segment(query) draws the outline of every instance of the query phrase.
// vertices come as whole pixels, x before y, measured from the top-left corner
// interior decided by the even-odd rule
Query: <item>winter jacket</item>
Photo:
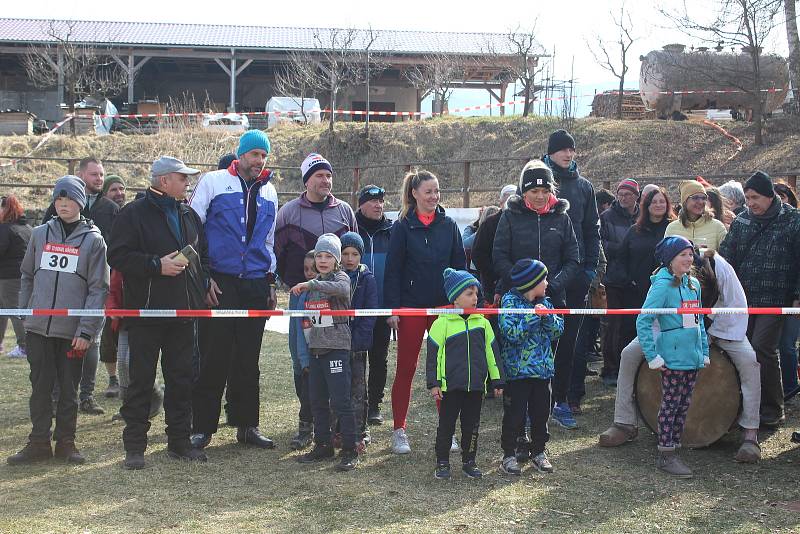
[[[365,251],[361,261],[368,266],[375,278],[377,289],[378,302],[377,307],[383,307],[383,300],[385,273],[386,259],[388,252],[392,225],[392,221],[383,216],[380,221],[372,221],[363,216],[360,211],[356,211],[356,218],[358,231],[364,242]]]
[[[603,250],[606,256],[607,263],[606,272],[613,273],[623,269],[620,259],[620,248],[624,238],[628,230],[634,223],[638,214],[638,207],[633,215],[619,205],[619,202],[615,200],[612,204],[610,208],[603,212],[600,216],[601,227],[600,232]],[[614,278],[612,275],[611,280],[606,279],[606,285],[610,286],[614,285]]]
[[[360,264],[354,271],[346,271],[350,279],[350,300],[352,309],[376,309],[378,305],[377,287],[375,278],[369,269],[365,264]],[[351,318],[350,325],[352,336],[352,344],[351,351],[356,352],[367,351],[371,348],[373,339],[373,331],[377,317],[362,316]]]
[[[65,237],[60,218],[56,217],[33,229],[21,266],[21,286],[19,298],[19,307],[37,309],[103,309],[109,286],[109,270],[106,260],[106,245],[98,228],[86,219],[82,219],[70,235]],[[27,316],[24,322],[25,330],[44,336],[71,340],[80,336],[92,341],[98,336],[104,322],[103,317],[41,316]],[[77,252],[78,259],[75,267],[67,258],[73,258]],[[51,270],[51,266],[62,270]]]
[[[577,164],[574,160],[567,170],[552,162],[548,156],[544,156],[543,161],[552,169],[558,188],[558,197],[567,200],[569,204],[568,214],[572,222],[580,253],[579,263],[584,271],[596,271],[599,259],[600,236],[599,232],[600,226],[595,196],[595,191],[590,181],[580,175]]]
[[[554,375],[554,363],[553,342],[563,334],[564,322],[560,315],[550,314],[514,314],[504,313],[499,315],[499,328],[502,338],[502,358],[505,375],[509,381],[528,378],[551,379]],[[504,295],[501,301],[501,308],[522,309],[534,309],[536,304],[542,304],[549,309],[553,309],[553,305],[548,298],[538,299],[533,302],[529,301],[516,289],[512,289]]]
[[[630,302],[638,301],[639,306],[643,303],[650,286],[650,277],[659,266],[654,254],[656,245],[663,239],[669,221],[665,220],[651,227],[646,227],[640,231],[636,226],[632,226],[626,233],[618,249],[617,266],[614,270],[608,270],[605,279],[606,285],[625,289],[632,288],[637,297]]]
[[[319,236],[326,233],[332,233],[340,236],[349,231],[358,231],[355,215],[348,204],[337,199],[332,195],[328,195],[328,205],[321,211],[311,204],[305,192],[300,197],[287,203],[278,211],[275,234],[275,252],[278,258],[276,272],[283,282],[291,287],[306,280],[303,271],[303,260],[307,252],[314,249]]]
[[[433,222],[428,227],[421,223],[415,212],[408,213],[405,217],[394,222],[392,229],[384,283],[384,306],[389,308],[412,307],[422,308],[443,306],[449,303],[443,288],[443,274],[445,267],[464,270],[466,260],[459,229],[441,206],[437,206]]]
[[[732,266],[719,254],[715,254],[712,260],[719,293],[718,301],[712,306],[716,308],[747,308],[748,305],[744,290]],[[709,335],[728,341],[744,341],[746,337],[749,316],[744,314],[714,314],[709,316],[712,321],[711,325],[707,330]]]
[[[508,200],[508,208],[502,212],[495,236],[493,248],[493,259],[494,271],[498,277],[498,286],[503,288],[504,292],[511,287],[508,277],[513,265],[519,260],[525,258],[537,259],[545,264],[548,270],[548,293],[553,296],[555,301],[561,303],[565,302],[566,286],[578,275],[580,261],[578,245],[570,218],[566,214],[570,207],[568,200],[560,199],[547,214],[541,215],[526,207],[522,197],[515,196]],[[495,293],[501,292],[496,288]]]
[[[744,288],[748,304],[753,307],[790,305],[800,294],[800,211],[785,203],[773,208],[777,213],[771,222],[762,218],[755,218],[749,209],[738,216],[731,225],[730,231],[720,247],[719,252],[733,266]]]
[[[348,317],[330,316],[321,316],[317,317],[309,317],[304,323],[303,328],[311,355],[327,353],[332,350],[351,350],[351,333]],[[349,276],[341,269],[324,275],[320,274],[314,279],[308,281],[309,287],[308,295],[305,305],[306,310],[341,310],[350,309],[350,294],[351,288]]]
[[[273,175],[271,171],[265,170],[249,185],[237,174],[238,161],[234,161],[229,168],[207,173],[199,181],[190,199],[190,205],[200,217],[209,247],[209,263],[212,271],[247,279],[263,278],[276,269],[274,246],[278,204],[277,193],[270,181]]]
[[[107,245],[110,237],[114,221],[120,210],[119,205],[100,194],[97,197],[89,209],[84,208],[81,213],[85,218],[90,220],[94,225],[98,227]],[[45,223],[57,216],[54,204],[52,202],[46,211],[42,222]]]
[[[500,211],[487,217],[477,230],[473,244],[471,254],[472,261],[476,268],[480,274],[480,280],[484,294],[491,300],[495,292],[495,288],[497,281],[497,276],[494,269],[492,255],[496,231],[503,211]]]
[[[722,222],[712,217],[701,216],[697,221],[692,222],[688,222],[688,227],[683,226],[680,219],[671,222],[667,227],[665,232],[665,236],[681,236],[688,239],[698,246],[701,244],[701,239],[705,239],[709,249],[717,251],[721,243],[727,234],[727,230]]]
[[[709,346],[702,317],[698,315],[674,314],[655,315],[651,314],[640,314],[636,322],[638,338],[650,368],[658,368],[661,364],[672,370],[695,370],[705,366],[704,361],[709,357]],[[700,283],[694,278],[690,278],[694,289],[689,288],[689,275],[683,275],[679,288],[673,285],[674,276],[663,266],[651,279],[651,286],[642,308],[680,308],[685,301],[695,301],[699,308],[701,300]],[[658,322],[659,336],[654,336],[654,322]]]
[[[433,323],[429,331],[427,342],[426,372],[427,388],[440,387],[442,391],[475,391],[486,392],[487,376],[493,388],[502,387],[504,380],[497,364],[498,344],[490,323],[483,315],[473,314],[466,317],[454,314],[445,314],[438,317]]]
[[[0,279],[19,279],[21,275],[20,272],[20,265],[25,255],[28,243],[31,237],[32,228],[27,222],[26,218],[23,216],[13,222],[4,223],[0,224]]]
[[[294,366],[294,374],[300,374],[305,369],[309,368],[311,355],[308,346],[304,331],[304,322],[308,321],[303,317],[291,317],[289,322],[293,323],[289,333],[294,334],[294,341],[295,353],[291,356],[297,359],[297,362],[293,362]],[[306,310],[305,305],[309,292],[304,292],[297,296],[290,292],[289,310]]]
[[[203,309],[207,307],[204,300],[209,278],[208,249],[202,223],[197,213],[185,203],[175,201],[178,212],[182,238],[176,234],[168,222],[166,213],[157,203],[157,199],[164,199],[163,193],[150,188],[143,197],[128,204],[120,211],[113,228],[108,255],[109,263],[112,268],[121,272],[124,278],[124,306],[128,309]],[[160,258],[185,247],[190,244],[199,256],[199,262],[192,262],[185,271],[173,277],[162,275]],[[153,323],[168,320],[186,322],[188,318],[143,318],[127,319],[123,322],[133,321],[139,324]]]

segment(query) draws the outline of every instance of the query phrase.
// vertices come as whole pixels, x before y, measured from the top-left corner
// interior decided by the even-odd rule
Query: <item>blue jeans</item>
[[[798,348],[797,343],[800,332],[800,316],[794,315],[787,315],[785,319],[780,341],[779,343],[780,357],[780,361],[782,373],[783,389],[784,393],[789,393],[798,387]]]

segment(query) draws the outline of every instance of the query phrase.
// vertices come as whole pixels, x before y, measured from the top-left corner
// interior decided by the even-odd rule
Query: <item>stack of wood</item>
[[[632,120],[655,119],[655,112],[651,110],[647,110],[638,91],[624,91],[622,97],[623,100],[622,105],[623,120]],[[617,118],[619,95],[618,91],[607,91],[595,95],[592,105],[591,117]]]

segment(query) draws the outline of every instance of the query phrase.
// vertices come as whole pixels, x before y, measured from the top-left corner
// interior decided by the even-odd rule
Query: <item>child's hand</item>
[[[503,388],[495,388],[494,391],[495,397],[502,397],[503,392]]]
[[[291,288],[290,292],[296,296],[300,295],[301,293],[308,290],[308,283],[306,282],[301,282]]]
[[[438,387],[432,387],[430,391],[433,398],[437,400],[442,400],[443,396],[442,395],[441,388],[437,386]]]
[[[539,303],[534,306],[535,309],[538,310],[546,309],[547,307],[543,304]]]

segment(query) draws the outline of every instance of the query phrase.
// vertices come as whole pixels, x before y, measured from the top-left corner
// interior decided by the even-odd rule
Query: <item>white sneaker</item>
[[[18,346],[14,346],[16,347],[8,353],[8,357],[10,358],[14,358],[21,359],[27,358],[27,355],[26,350]]]
[[[393,453],[398,454],[407,454],[411,452],[411,448],[404,428],[400,428],[393,431],[392,438],[392,443],[391,447]]]
[[[461,450],[460,446],[455,436],[452,437],[450,452],[460,452]]]

